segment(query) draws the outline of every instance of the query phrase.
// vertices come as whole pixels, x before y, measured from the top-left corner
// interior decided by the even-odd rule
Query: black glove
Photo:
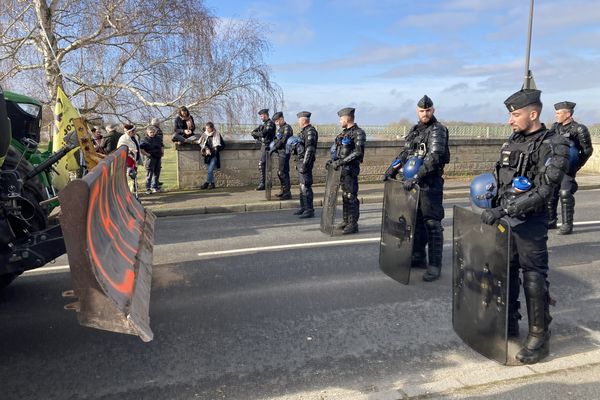
[[[506,212],[500,207],[496,207],[498,208],[493,208],[484,210],[481,215],[481,221],[486,224],[488,225],[492,225],[501,218],[506,215]]]
[[[384,175],[382,181],[385,181],[383,182],[394,179],[392,175],[388,173],[387,173],[385,174]]]
[[[413,189],[418,183],[418,179],[414,178],[413,178],[403,181],[403,185],[405,189],[405,190],[409,191]]]
[[[339,159],[335,160],[331,164],[334,169],[334,170],[338,170],[341,165],[343,165],[343,161]]]

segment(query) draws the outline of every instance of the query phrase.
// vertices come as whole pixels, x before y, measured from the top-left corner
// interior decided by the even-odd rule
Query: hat
[[[541,91],[534,89],[521,89],[507,98],[504,102],[505,105],[510,112],[523,108],[530,105],[535,104],[541,105],[540,97]]]
[[[258,111],[258,115],[267,114],[268,116],[269,112],[269,109],[260,109],[262,110]]]
[[[274,121],[275,121],[283,117],[283,113],[281,112],[277,112],[273,114],[272,119]]]
[[[297,117],[300,118],[304,117],[305,118],[310,118],[312,114],[311,113],[311,112],[306,111],[302,111],[298,113],[297,112]]]
[[[572,111],[573,111],[576,105],[576,103],[568,101],[564,101],[554,104],[555,111],[556,110],[566,109]]]
[[[354,108],[346,107],[348,108],[343,108],[337,112],[338,116],[340,117],[345,116],[349,116],[353,118],[354,118],[355,112],[355,108]]]
[[[424,95],[419,101],[416,106],[423,109],[427,109],[433,107],[433,102],[431,98],[430,98],[426,95]]]

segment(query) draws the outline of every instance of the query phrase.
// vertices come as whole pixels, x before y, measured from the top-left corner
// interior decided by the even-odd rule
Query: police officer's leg
[[[305,212],[306,202],[305,198],[306,196],[306,192],[304,174],[299,173],[298,176],[298,180],[300,192],[300,207],[295,213],[294,211],[294,215],[301,215]],[[300,163],[302,162],[301,160]]]
[[[290,158],[289,154],[285,154],[286,151],[280,150],[280,154],[279,169],[281,173],[280,179],[282,187],[282,196],[280,196],[282,200],[287,200],[292,198],[290,187],[291,189],[289,170],[289,158]]]
[[[411,267],[422,268],[427,268],[427,257],[425,247],[427,243],[427,235],[426,228],[424,223],[423,214],[421,208],[421,201],[419,201],[419,205],[417,210],[414,239],[412,259],[411,262]]]
[[[312,164],[307,166],[307,168],[303,175],[305,196],[305,208],[304,212],[300,216],[300,218],[310,218],[314,217],[313,194],[312,186],[313,182],[312,171]]]
[[[546,215],[541,213],[537,215],[530,215],[526,223],[516,226],[513,230],[514,244],[518,253],[520,266],[523,270],[523,283],[528,315],[529,327],[528,335],[523,347],[515,357],[524,364],[530,364],[538,362],[549,354],[550,322],[548,285],[546,280],[548,265]]]
[[[575,200],[574,195],[578,188],[578,185],[573,177],[565,175],[561,184],[560,194],[562,221],[562,225],[558,233],[563,235],[572,233],[573,228]]]
[[[279,151],[277,151],[278,162],[278,166],[277,175],[279,179],[280,183],[280,189],[279,193],[276,194],[277,197],[281,197],[284,192],[283,171],[282,172],[283,161],[284,155],[280,149]]]
[[[348,217],[349,213],[348,208],[348,194],[349,188],[348,177],[348,173],[347,168],[342,168],[340,179],[340,185],[342,192],[342,210],[343,218],[342,222],[338,224],[335,228],[341,231],[347,226],[348,222]]]
[[[443,195],[441,190],[433,190],[423,190],[420,195],[421,206],[427,237],[428,261],[427,270],[423,276],[423,280],[428,282],[437,280],[440,276],[442,265],[443,241],[443,228],[441,222],[444,216],[444,211],[442,203],[443,199]]]
[[[261,156],[260,160],[258,164],[259,178],[259,184],[256,190],[265,190],[265,176],[266,158],[268,155],[267,147],[263,144],[261,147]]]
[[[347,173],[344,180],[344,185],[346,189],[345,195],[346,199],[346,204],[348,216],[348,223],[344,228],[342,232],[344,234],[352,234],[358,232],[359,206],[358,196],[357,198],[358,190],[358,169],[347,168]]]
[[[548,219],[548,229],[556,229],[558,220],[557,214],[557,210],[559,198],[559,194],[560,190],[558,187],[547,203],[548,213],[549,218]]]
[[[520,268],[518,254],[514,245],[511,247],[509,277],[508,275],[509,282],[508,285],[509,286],[508,301],[508,314],[507,329],[508,337],[519,337],[519,321],[522,317],[519,311],[520,307],[519,297],[521,281],[520,280]]]

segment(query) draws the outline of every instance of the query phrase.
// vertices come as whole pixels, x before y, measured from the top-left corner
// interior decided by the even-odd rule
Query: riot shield
[[[272,157],[273,157],[268,151],[268,145],[267,148],[267,153],[265,159],[266,159],[265,168],[265,197],[267,201],[270,201],[272,196],[272,166],[273,168]]]
[[[507,365],[508,342],[507,337],[508,282],[511,239],[510,227],[503,219],[491,226],[481,223],[480,215],[468,209],[454,206],[453,231],[453,328],[460,338],[473,349],[488,358]]]
[[[341,172],[341,168],[335,169],[330,166],[327,169],[326,184],[323,202],[323,208],[321,216],[320,227],[321,232],[328,234],[333,236],[335,227],[335,219],[337,199],[340,186]]]
[[[420,190],[418,186],[409,191],[405,190],[401,181],[393,180],[385,181],[382,216],[379,265],[382,271],[396,281],[405,284],[409,283],[418,203]]]

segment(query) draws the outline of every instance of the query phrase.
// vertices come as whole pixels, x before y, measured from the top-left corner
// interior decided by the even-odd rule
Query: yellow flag
[[[73,118],[79,118],[80,114],[63,91],[61,87],[58,87],[57,94],[57,100],[54,112],[55,123],[53,137],[53,152],[58,151],[64,144],[64,137],[75,131],[73,123]],[[70,180],[69,173],[76,173],[80,167],[75,153],[80,149],[78,147],[72,150],[55,165],[55,169],[59,173],[54,175],[53,180],[53,185],[58,191],[66,186]]]

